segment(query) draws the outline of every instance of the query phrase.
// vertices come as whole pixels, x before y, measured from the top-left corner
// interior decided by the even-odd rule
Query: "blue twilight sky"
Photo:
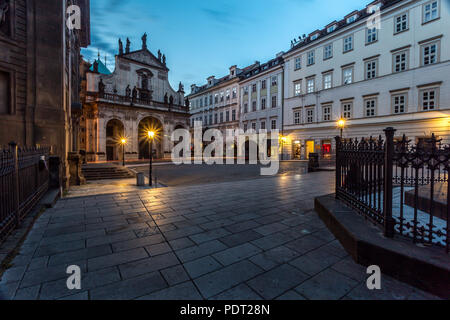
[[[236,64],[241,68],[251,64],[255,61],[266,62],[278,53],[289,49],[291,39],[323,27],[334,20],[339,20],[352,11],[364,8],[371,0],[205,0],[93,0],[91,4],[91,46],[87,49],[83,49],[83,54],[91,63],[96,57],[99,48],[103,60],[106,53],[108,67],[114,71],[114,56],[118,50],[118,38],[121,37],[125,46],[125,39],[129,36],[131,43],[131,50],[138,50],[141,46],[141,36],[146,31],[148,35],[148,47],[155,55],[159,49],[167,56],[167,63],[170,70],[169,79],[173,87],[177,89],[179,80],[185,85],[186,92],[190,92],[190,84],[203,85],[208,77],[214,74],[217,78],[227,75],[229,67]]]

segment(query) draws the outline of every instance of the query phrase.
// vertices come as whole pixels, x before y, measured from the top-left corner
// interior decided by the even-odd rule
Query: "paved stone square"
[[[433,296],[386,276],[382,277],[382,291],[369,291],[365,284],[367,276],[364,268],[354,263],[313,210],[314,197],[334,192],[334,174],[328,171],[302,175],[279,176],[261,179],[145,190],[60,200],[53,209],[47,210],[37,221],[11,266],[3,275],[0,286],[4,299],[200,299],[278,299],[293,300],[316,299],[435,299]],[[66,286],[68,265],[78,265],[82,272],[81,290],[69,291]]]

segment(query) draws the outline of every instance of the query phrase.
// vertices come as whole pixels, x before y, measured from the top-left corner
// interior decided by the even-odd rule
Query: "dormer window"
[[[327,33],[331,33],[332,32],[336,29],[336,25],[333,25],[327,28]]]
[[[358,15],[356,14],[353,15],[347,18],[346,23],[347,21],[347,24],[353,23],[358,17]]]
[[[317,39],[319,35],[318,33],[315,34],[311,36],[311,41],[313,41]]]

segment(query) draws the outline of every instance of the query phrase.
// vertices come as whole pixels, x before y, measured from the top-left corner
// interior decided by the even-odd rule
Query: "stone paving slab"
[[[153,300],[176,299],[198,300],[203,299],[251,300],[266,299],[298,300],[309,299],[435,299],[436,297],[385,276],[382,279],[383,290],[377,292],[367,290],[365,283],[367,276],[364,268],[354,263],[342,247],[313,211],[313,197],[333,193],[334,177],[332,173],[321,172],[300,176],[272,177],[261,179],[172,188],[140,190],[130,193],[120,193],[64,199],[57,202],[54,208],[47,210],[37,221],[11,265],[1,277],[0,296],[6,299],[63,299],[82,300],[149,299]],[[82,273],[82,290],[69,290],[66,285],[67,275],[66,268],[70,265],[79,265]]]

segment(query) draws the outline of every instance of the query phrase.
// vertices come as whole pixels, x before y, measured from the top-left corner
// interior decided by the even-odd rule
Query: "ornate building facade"
[[[62,166],[62,184],[67,187],[69,180],[68,154],[73,150],[72,139],[72,109],[79,108],[80,77],[79,68],[81,59],[80,48],[90,45],[90,0],[67,0],[63,1],[45,0],[36,1],[30,0],[0,0],[0,145],[6,145],[13,140],[20,146],[45,146],[51,148],[51,154],[60,157]],[[80,29],[70,29],[66,26],[67,10],[70,5],[77,5],[80,9]]]
[[[119,51],[115,58],[115,70],[109,74],[102,73],[99,67],[99,61],[94,62],[92,69],[87,71],[86,77],[83,107],[78,138],[79,149],[86,152],[87,161],[108,161],[121,160],[124,153],[127,160],[149,159],[149,142],[147,138],[147,132],[151,129],[157,132],[153,147],[153,153],[156,158],[170,158],[173,145],[170,140],[172,132],[176,129],[189,127],[189,115],[185,102],[183,86],[180,82],[177,92],[172,88],[168,80],[169,70],[166,63],[166,57],[159,50],[156,57],[149,51],[147,45],[147,35],[143,34],[141,50],[130,51],[131,42],[127,39],[125,49],[121,40],[119,40]],[[125,147],[121,143],[122,138],[126,140]]]

